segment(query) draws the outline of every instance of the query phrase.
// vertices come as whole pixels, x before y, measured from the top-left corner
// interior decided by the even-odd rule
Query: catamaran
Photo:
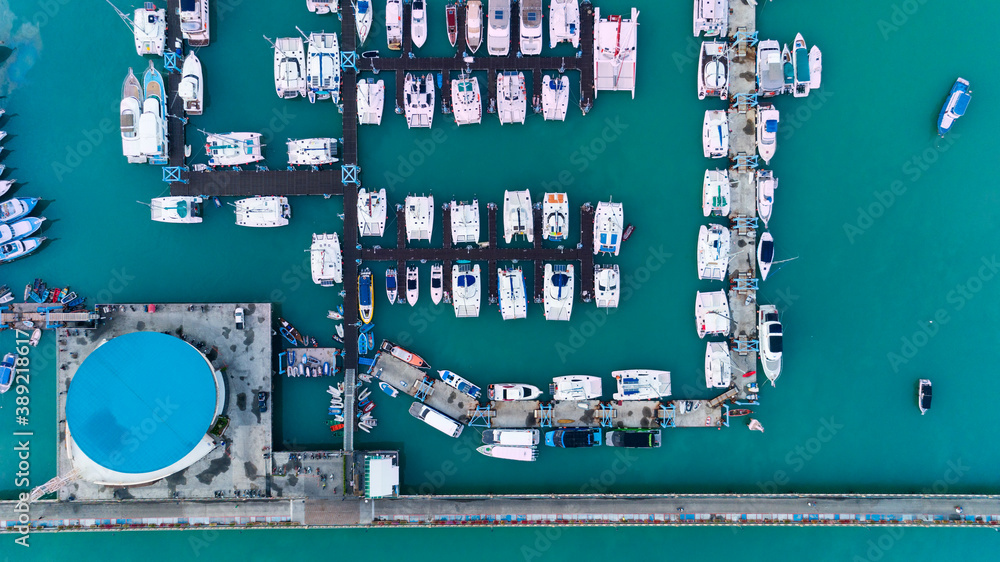
[[[525,318],[527,304],[523,273],[520,268],[506,269],[498,268],[499,305],[503,320]]]
[[[440,303],[443,295],[443,266],[440,264],[434,264],[431,266],[430,283],[430,291],[432,302],[436,305]]]
[[[278,38],[273,42],[265,36],[266,40],[271,44],[274,51],[274,73],[275,89],[279,98],[286,99],[292,99],[299,96],[306,97],[309,89],[309,85],[306,75],[306,63],[303,39],[299,37],[286,37]]]
[[[768,164],[773,157],[776,150],[776,146],[777,130],[780,117],[779,112],[773,105],[764,105],[758,107],[757,111],[756,136],[757,149],[765,164]]]
[[[477,401],[481,394],[481,389],[470,381],[449,370],[438,370],[439,376],[443,382]]]
[[[406,296],[407,304],[414,307],[419,297],[419,271],[417,267],[413,266],[408,266],[406,269]]]
[[[210,45],[210,31],[209,4],[208,0],[181,0],[179,13],[182,35],[191,47],[203,47]]]
[[[122,141],[123,153],[129,163],[146,163],[146,158],[142,152],[139,129],[139,125],[144,95],[138,80],[130,67],[123,85],[120,106],[120,129]]]
[[[722,281],[726,277],[730,254],[730,248],[731,234],[728,228],[719,224],[712,224],[708,226],[700,225],[697,249],[698,278],[702,280],[709,280]]]
[[[704,177],[703,186],[703,213],[705,217],[712,215],[725,217],[729,215],[730,209],[730,197],[731,187],[728,170],[729,169],[717,170],[707,170]]]
[[[387,206],[386,193],[384,188],[374,191],[368,191],[362,187],[358,192],[358,224],[360,236],[368,236],[381,237],[384,233],[387,214]]]
[[[340,52],[338,38],[335,33],[311,33],[307,36],[300,30],[299,31],[307,39],[308,53],[306,67],[306,79],[308,87],[307,97],[311,103],[320,100],[332,99],[333,103],[340,104],[341,75]]]
[[[504,197],[504,234],[505,242],[509,244],[515,236],[524,236],[529,243],[533,243],[534,235],[534,227],[530,194],[529,190],[519,191],[513,191],[505,190]]]
[[[233,132],[222,134],[215,134],[201,131],[207,135],[205,150],[209,157],[208,165],[213,167],[220,166],[238,166],[248,164],[262,160],[261,133],[251,132]]]
[[[0,203],[0,223],[10,223],[28,215],[39,202],[40,198],[12,198]]]
[[[452,199],[449,207],[451,216],[452,243],[456,245],[463,244],[478,244],[480,233],[480,222],[478,200],[474,200],[470,203],[459,203]]]
[[[569,78],[565,75],[557,79],[553,79],[550,75],[544,75],[542,83],[542,102],[543,116],[545,120],[553,120],[564,121],[566,116],[569,100]]]
[[[0,246],[0,262],[6,263],[28,255],[37,250],[46,239],[45,237],[32,237],[13,241]],[[37,343],[34,333],[31,338]]]
[[[542,393],[540,389],[532,385],[517,383],[498,383],[489,385],[487,391],[488,398],[493,401],[508,401],[531,400],[537,399]]]
[[[728,336],[730,332],[731,317],[726,292],[720,290],[712,292],[705,292],[697,291],[696,296],[696,305],[695,310],[697,331],[699,338],[703,338],[707,335],[717,335]]]
[[[697,37],[702,33],[709,37],[720,36],[725,36],[728,34],[729,0],[694,0],[694,22],[693,24],[694,36]]]
[[[386,269],[386,292],[387,298],[390,304],[394,304],[396,302],[398,295],[397,270],[393,268]]]
[[[320,15],[328,14],[337,12],[339,8],[339,0],[306,0],[307,9],[311,12]]]
[[[511,0],[489,0],[487,45],[489,54],[496,56],[508,56],[511,36],[510,24]]]
[[[554,193],[546,192],[543,197],[542,217],[543,223],[543,240],[562,241],[567,239],[568,235],[568,195],[565,193]]]
[[[649,370],[622,370],[611,372],[617,382],[618,390],[613,396],[613,400],[620,401],[649,400],[656,400],[671,394],[671,380],[669,371]]]
[[[728,43],[721,41],[707,41],[702,44],[699,57],[698,76],[698,99],[703,100],[706,96],[720,97],[723,101],[728,98],[729,78],[729,72]]]
[[[108,1],[126,24],[133,31],[136,50],[140,56],[147,55],[163,56],[165,48],[167,23],[165,9],[158,9],[153,2],[144,2],[143,7],[135,9],[132,19]]]
[[[482,4],[481,0],[468,0],[466,7],[466,41],[470,52],[474,54],[482,44],[482,33],[483,29],[482,16]]]
[[[773,305],[760,305],[758,312],[758,338],[760,342],[760,356],[764,373],[773,386],[781,371],[782,361],[783,328],[779,318],[777,308]]]
[[[617,15],[612,15],[605,19],[600,18],[600,7],[594,7],[595,28],[594,33],[595,96],[600,90],[621,91],[630,91],[633,99],[635,95],[637,44],[637,19],[639,11],[632,7],[630,20]]]
[[[723,158],[728,157],[729,147],[729,126],[726,111],[722,110],[707,110],[705,114],[703,125],[703,149],[705,158]]]
[[[433,227],[434,211],[434,200],[432,195],[430,196],[407,196],[405,200],[405,222],[407,241],[418,240],[431,240]]]
[[[315,284],[326,287],[332,286],[343,281],[343,271],[341,245],[337,233],[327,234],[314,234],[312,238],[312,244],[310,248],[311,268],[312,279]]]
[[[290,139],[286,142],[288,150],[288,165],[317,166],[338,162],[337,154],[338,142],[337,138],[310,138],[308,139]]]
[[[766,280],[767,275],[774,260],[774,245],[773,236],[765,230],[762,234],[757,247],[757,259],[761,280]]]
[[[366,267],[359,272],[358,284],[359,316],[364,324],[370,324],[373,316],[374,301],[372,277],[371,271]]]
[[[938,123],[938,129],[939,135],[944,136],[950,129],[958,118],[963,116],[971,99],[971,91],[969,88],[969,82],[964,79],[959,77],[954,84],[939,114]]]
[[[508,460],[527,462],[531,462],[536,460],[537,453],[536,449],[529,447],[510,446],[500,445],[483,445],[476,448],[476,451],[486,456]]]
[[[527,104],[525,85],[525,78],[523,72],[505,71],[497,74],[497,112],[501,125],[509,123],[516,123],[523,124],[525,119]]]
[[[414,47],[423,47],[427,37],[427,15],[424,0],[412,0],[411,5],[411,36]]]
[[[809,56],[803,36],[799,32],[794,39],[792,53],[792,58],[794,73],[793,91],[792,92],[794,97],[804,97],[808,95],[811,89],[811,78]]]
[[[192,50],[185,58],[182,67],[182,78],[178,87],[178,96],[183,102],[183,106],[184,110],[187,115],[201,115],[203,112],[204,90],[203,77],[203,69],[200,61]]]
[[[363,45],[370,31],[373,19],[373,9],[370,0],[357,0],[355,7],[355,14],[356,28],[359,39],[358,46]]]
[[[38,230],[42,225],[46,219],[43,217],[25,217],[23,219],[8,223],[0,223],[0,244],[18,240],[29,236]],[[0,298],[0,305],[4,300]]]
[[[543,295],[544,315],[546,320],[569,321],[571,316],[574,298],[574,268],[573,264],[561,265],[555,265],[546,263],[544,267],[544,290]]]
[[[154,198],[150,203],[151,215],[151,220],[159,222],[172,223],[201,223],[203,197],[179,196]]]
[[[706,384],[707,388],[728,388],[732,383],[732,366],[729,346],[727,342],[708,342],[706,347],[705,368]]]
[[[433,75],[429,73],[422,77],[415,77],[407,72],[404,83],[404,107],[408,128],[431,128],[433,120],[435,107],[435,89]]]
[[[565,376],[555,377],[549,387],[549,392],[553,395],[553,399],[557,401],[565,400],[572,401],[600,399],[602,395],[602,383],[600,377],[583,375],[571,375]]]
[[[770,97],[782,93],[785,88],[781,49],[779,43],[774,40],[764,40],[757,46],[756,72],[758,91],[758,95],[762,97]]]
[[[550,48],[555,48],[558,43],[565,42],[571,43],[574,48],[579,48],[580,28],[580,13],[578,0],[550,0],[549,21]]]
[[[619,266],[616,264],[607,266],[595,265],[594,286],[595,284],[595,303],[598,308],[617,308],[619,303],[620,293],[620,279]]]
[[[384,105],[385,91],[384,81],[371,78],[358,80],[357,87],[357,107],[359,124],[363,124],[380,125],[382,117]]]
[[[478,317],[481,304],[481,281],[480,266],[476,264],[452,265],[452,301],[456,318],[473,317]]]
[[[538,445],[540,441],[540,431],[537,429],[488,429],[483,431],[482,436],[482,442],[487,445],[498,445],[524,447],[529,447]]]
[[[778,179],[774,177],[772,170],[765,170],[761,169],[756,172],[756,184],[757,212],[762,221],[766,229],[772,215],[775,191],[778,186]]]
[[[520,53],[523,55],[540,55],[542,48],[542,0],[520,0]]]
[[[460,125],[481,123],[482,113],[481,97],[478,78],[467,74],[461,74],[451,82],[452,108],[456,124]]]
[[[598,202],[594,217],[594,254],[608,254],[619,255],[624,224],[623,219],[623,203],[607,202]]]
[[[166,117],[166,93],[161,73],[154,68],[152,60],[144,74],[143,85],[144,93],[143,112],[139,119],[139,139],[141,153],[146,156],[149,164],[162,165],[167,164],[168,152]]]
[[[290,208],[287,197],[271,196],[263,196],[244,199],[236,201],[236,224],[240,226],[255,227],[278,227],[287,225],[291,215]]]

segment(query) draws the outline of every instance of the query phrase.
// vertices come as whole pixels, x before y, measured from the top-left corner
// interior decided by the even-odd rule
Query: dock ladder
[[[182,171],[188,171],[188,166],[167,166],[162,169],[162,181],[167,182],[178,182],[186,184],[190,182],[186,179],[182,179],[180,175]]]
[[[611,427],[616,416],[616,411],[612,403],[601,403],[599,406],[600,423],[601,427]]]
[[[753,339],[754,340],[748,339],[744,336],[742,336],[734,341],[734,349],[739,355],[744,356],[751,352],[759,353],[759,340]]]
[[[414,398],[422,402],[424,402],[429,395],[433,393],[433,388],[432,383],[430,383],[426,377],[417,381],[416,380]]]
[[[553,423],[552,417],[553,413],[551,404],[544,403],[540,403],[537,415],[540,427],[552,427]]]
[[[285,373],[287,369],[287,352],[281,352],[278,356],[278,374],[280,375]]]
[[[468,424],[470,426],[492,428],[492,419],[496,414],[495,410],[493,410],[491,406],[484,406],[477,404],[475,410],[470,411],[470,418]]]
[[[360,168],[355,165],[345,165],[341,167],[342,173],[342,183],[345,185],[349,184],[360,185],[358,178]]]
[[[675,427],[675,407],[672,403],[666,404],[660,403],[658,414],[659,422],[661,427],[668,428]]]
[[[166,71],[173,73],[177,73],[181,72],[180,65],[180,54],[175,51],[166,51],[164,54],[164,67]]]
[[[746,172],[752,169],[757,169],[759,166],[759,157],[756,155],[748,155],[744,153],[741,153],[736,156],[734,166],[738,172]]]

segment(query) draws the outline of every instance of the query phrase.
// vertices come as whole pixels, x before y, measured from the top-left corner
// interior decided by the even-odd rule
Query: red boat
[[[446,5],[446,12],[447,32],[450,43],[453,47],[456,45],[457,37],[457,8],[453,5]]]
[[[421,369],[425,369],[430,367],[428,363],[419,356],[387,341],[383,341],[381,350],[389,353],[394,357],[403,361],[413,366]]]
[[[733,409],[728,412],[729,417],[738,417],[748,415],[752,413],[752,411],[748,409]]]
[[[626,227],[623,233],[623,237],[622,239],[623,241],[627,241],[635,230],[633,224],[629,223]]]

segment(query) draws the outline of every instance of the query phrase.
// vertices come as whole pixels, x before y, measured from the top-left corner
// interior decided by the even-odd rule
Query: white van
[[[452,437],[459,437],[464,429],[464,426],[451,418],[419,402],[414,402],[409,409],[410,414],[438,430]]]

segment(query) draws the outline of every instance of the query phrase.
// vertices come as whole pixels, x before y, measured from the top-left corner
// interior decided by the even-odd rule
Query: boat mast
[[[263,36],[266,41],[278,52],[282,54],[282,56],[286,57],[287,58],[291,58],[286,53],[279,48],[277,46],[275,42],[265,36]]]
[[[112,7],[122,20],[133,33],[135,32],[135,27],[134,23],[130,17],[114,5],[110,0],[106,0],[108,4],[112,6]]]

